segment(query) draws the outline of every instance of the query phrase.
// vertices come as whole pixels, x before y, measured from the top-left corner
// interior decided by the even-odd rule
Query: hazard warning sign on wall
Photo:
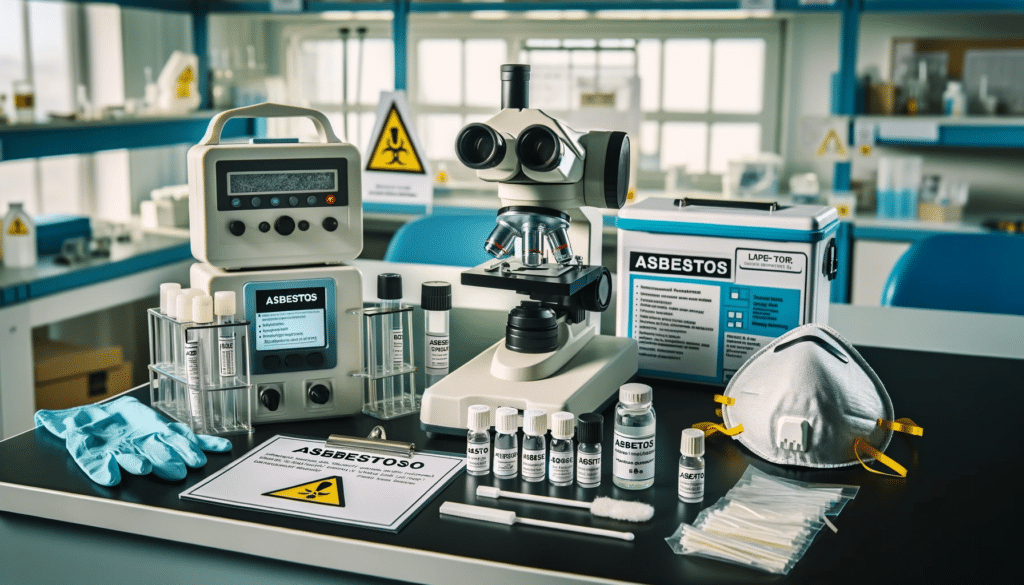
[[[365,156],[366,164],[364,170],[364,201],[399,204],[431,206],[433,192],[432,173],[424,150],[418,138],[404,93],[405,92],[382,92],[377,111],[377,118]]]
[[[393,103],[377,136],[372,152],[368,156],[366,170],[379,171],[406,172],[421,174],[425,173],[419,154],[411,138],[406,125],[396,106]]]

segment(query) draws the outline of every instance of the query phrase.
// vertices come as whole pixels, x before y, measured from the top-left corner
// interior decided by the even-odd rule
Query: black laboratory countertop
[[[675,493],[680,431],[696,422],[715,420],[714,387],[653,381],[658,443],[656,482],[652,489],[634,492],[618,489],[611,482],[611,457],[605,456],[602,486],[589,490],[462,474],[396,534],[180,500],[177,495],[275,434],[321,437],[334,433],[365,437],[374,425],[383,424],[389,439],[415,441],[418,449],[465,453],[464,437],[425,436],[415,415],[384,422],[362,415],[330,420],[263,425],[250,435],[230,436],[234,446],[229,454],[210,454],[208,464],[177,483],[125,473],[121,484],[108,489],[91,483],[77,468],[60,441],[40,428],[0,442],[0,520],[37,521],[56,529],[69,523],[160,539],[203,545],[203,539],[183,536],[190,528],[248,530],[256,537],[277,544],[317,542],[350,557],[343,569],[382,577],[439,582],[465,582],[473,576],[483,582],[564,582],[599,580],[675,583],[863,582],[894,578],[911,582],[985,581],[1012,568],[1021,543],[1018,528],[1024,519],[1016,502],[1023,451],[1019,432],[1024,401],[1019,385],[1024,373],[1024,361],[875,348],[859,348],[888,388],[898,417],[910,417],[924,428],[923,438],[896,434],[886,453],[909,469],[906,480],[872,474],[858,466],[826,471],[779,467],[754,457],[734,440],[719,435],[708,439],[706,494],[703,505],[680,504]],[[807,553],[785,578],[712,560],[674,555],[664,539],[727,492],[739,479],[748,465],[782,476],[806,481],[860,485],[860,492],[835,520],[840,532],[821,531]],[[520,526],[509,527],[438,516],[443,501],[476,503],[475,486],[482,485],[588,500],[598,495],[646,501],[656,507],[655,519],[640,525],[590,517],[584,512],[510,500],[484,501],[525,516],[635,532],[635,541],[627,542]],[[214,548],[252,556],[251,563],[286,561],[312,567],[341,568],[319,552],[262,552],[252,543],[211,541]],[[605,452],[610,450],[613,406],[605,409]],[[361,557],[385,560],[376,572],[357,562]],[[148,402],[148,387],[139,387],[131,392]],[[408,563],[422,563],[423,574],[407,572]],[[110,510],[123,510],[122,520],[110,519]]]

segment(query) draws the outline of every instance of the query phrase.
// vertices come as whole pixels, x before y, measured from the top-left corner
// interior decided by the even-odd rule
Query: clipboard
[[[245,454],[214,474],[179,494],[182,499],[379,530],[397,532],[466,468],[464,455],[416,451],[413,444],[387,440],[379,426],[369,438],[362,438],[333,435],[327,441],[289,435],[276,435]]]

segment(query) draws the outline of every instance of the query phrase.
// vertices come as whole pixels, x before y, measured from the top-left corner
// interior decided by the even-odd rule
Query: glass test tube
[[[194,325],[193,316],[193,301],[198,292],[194,289],[184,289],[177,298],[178,336],[180,343],[182,360],[179,365],[180,377],[186,381],[184,392],[179,392],[177,409],[180,414],[179,420],[189,420],[193,429],[202,428],[202,410],[198,395],[199,391],[199,343],[196,331],[190,328]]]
[[[238,345],[236,341],[236,328],[230,327],[223,327],[218,329],[217,352],[219,359],[219,376],[221,385],[233,386],[237,384]],[[236,308],[236,297],[234,291],[219,291],[214,294],[214,310],[217,324],[222,325],[232,324],[235,320]],[[218,392],[217,398],[221,419],[220,424],[226,428],[234,428],[238,425],[235,401],[235,391]]]
[[[386,314],[379,321],[381,328],[379,333],[381,342],[381,370],[385,377],[381,381],[382,396],[384,416],[388,416],[397,407],[396,396],[401,402],[403,395],[404,378],[391,375],[403,368],[404,348],[404,331],[400,313]],[[393,310],[401,307],[402,289],[401,275],[389,273],[378,275],[378,288],[379,308],[383,310]]]

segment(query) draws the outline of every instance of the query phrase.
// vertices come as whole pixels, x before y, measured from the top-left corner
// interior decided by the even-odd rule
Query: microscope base
[[[466,432],[467,410],[470,405],[483,404],[495,409],[502,406],[512,407],[522,411],[529,409],[543,409],[549,414],[565,410],[577,415],[598,410],[617,394],[618,388],[636,374],[638,361],[637,341],[633,339],[600,335],[594,337],[564,366],[551,376],[542,380],[518,382],[496,378],[490,372],[492,357],[504,340],[498,342],[424,392],[421,409],[421,428],[430,433],[462,435]]]

